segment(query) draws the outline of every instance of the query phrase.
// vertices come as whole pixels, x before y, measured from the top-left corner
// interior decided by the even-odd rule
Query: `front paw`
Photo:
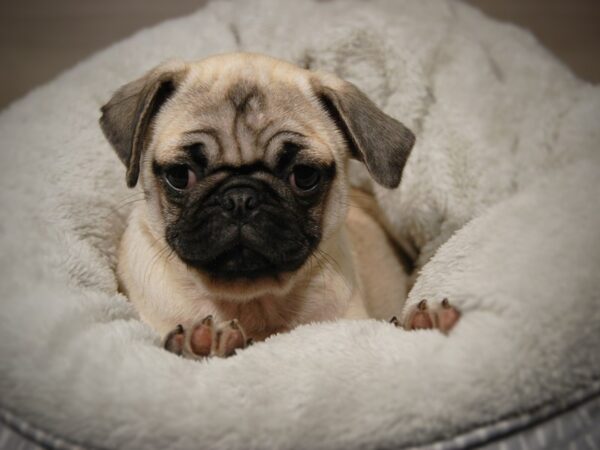
[[[168,334],[165,339],[163,346],[167,351],[192,359],[200,359],[213,356],[222,357],[232,356],[239,349],[244,348],[250,344],[242,327],[236,319],[224,322],[216,323],[212,316],[207,316],[199,322],[195,324],[187,329],[180,325]]]
[[[460,317],[460,312],[445,298],[443,301],[433,307],[430,306],[427,300],[420,301],[417,305],[413,305],[405,316],[405,320],[402,323],[394,317],[390,322],[397,326],[403,326],[406,330],[429,329],[439,329],[442,333],[447,334],[451,331],[458,321]]]

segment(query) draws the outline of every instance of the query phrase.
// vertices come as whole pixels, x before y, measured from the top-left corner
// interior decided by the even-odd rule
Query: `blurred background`
[[[187,14],[204,4],[206,0],[22,0],[16,1],[0,0],[0,58],[3,67],[0,73],[0,109],[32,88],[47,81],[89,54],[127,36],[140,29],[157,23],[165,19]],[[582,78],[594,83],[600,82],[600,0],[465,0],[495,18],[515,23],[531,30],[541,42],[564,61]]]

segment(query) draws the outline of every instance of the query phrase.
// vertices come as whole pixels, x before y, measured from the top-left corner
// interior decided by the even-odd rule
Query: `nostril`
[[[222,204],[222,208],[228,211],[233,211],[235,208],[235,202],[231,197],[227,196],[228,197],[223,198],[221,204]]]
[[[247,210],[252,210],[256,208],[257,205],[258,207],[258,201],[255,195],[250,195],[246,198],[245,205],[245,206]]]

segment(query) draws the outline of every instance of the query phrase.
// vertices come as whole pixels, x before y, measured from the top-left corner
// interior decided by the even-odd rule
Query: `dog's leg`
[[[186,329],[180,325],[166,336],[163,347],[168,351],[190,359],[200,359],[213,356],[220,357],[228,357],[234,355],[237,349],[245,348],[250,343],[242,327],[236,319],[216,324],[212,316],[208,316],[199,322]]]
[[[412,307],[406,315],[403,322],[399,321],[395,316],[390,322],[397,326],[403,326],[406,330],[429,329],[439,329],[442,333],[447,334],[451,331],[458,321],[460,317],[460,312],[450,304],[446,298],[437,305],[431,308],[427,300],[423,300],[416,305]]]

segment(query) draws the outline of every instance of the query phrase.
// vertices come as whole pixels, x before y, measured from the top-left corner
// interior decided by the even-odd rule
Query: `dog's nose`
[[[232,187],[223,192],[220,199],[221,208],[234,218],[239,219],[245,218],[260,205],[260,195],[254,188],[246,186],[242,186],[238,187]]]

